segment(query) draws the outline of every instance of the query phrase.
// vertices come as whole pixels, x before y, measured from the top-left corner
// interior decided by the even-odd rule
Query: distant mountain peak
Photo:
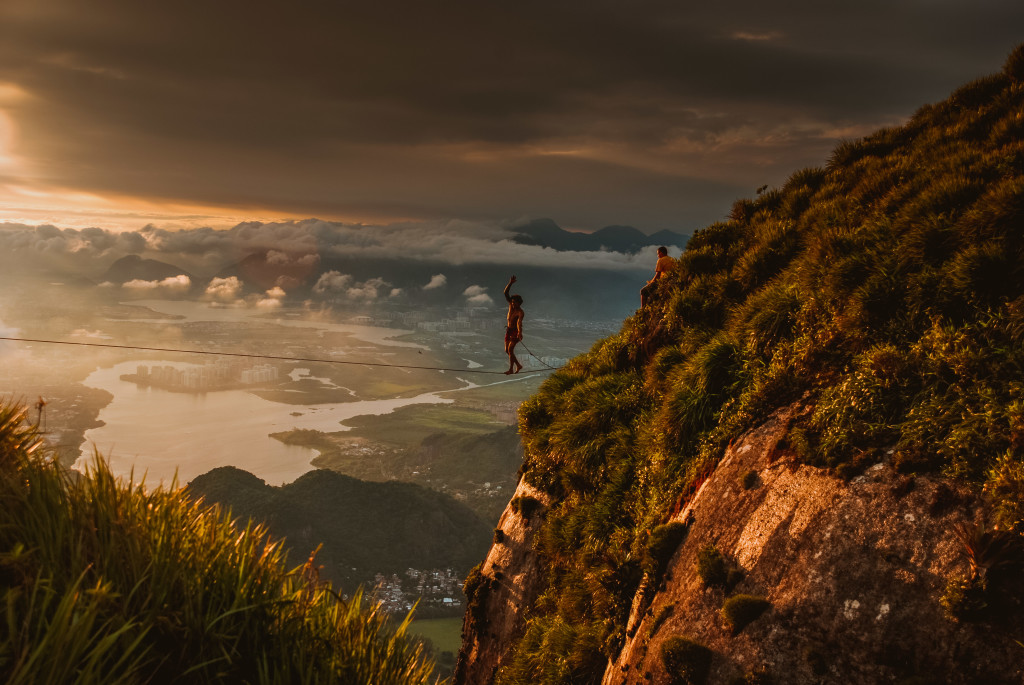
[[[514,227],[515,241],[521,244],[536,245],[562,251],[590,252],[604,250],[629,254],[635,254],[647,247],[665,244],[683,247],[689,239],[689,235],[663,230],[649,236],[633,226],[615,225],[606,226],[591,233],[580,233],[563,230],[554,220],[542,218]]]
[[[171,264],[152,259],[144,258],[136,254],[131,254],[120,258],[111,264],[100,278],[100,280],[120,284],[135,280],[152,281],[159,281],[181,275],[187,276],[193,283],[196,279],[184,269]]]

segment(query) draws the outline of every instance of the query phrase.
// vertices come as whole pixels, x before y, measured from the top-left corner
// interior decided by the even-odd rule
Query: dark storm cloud
[[[675,2],[327,2],[74,2],[70,0],[7,0],[0,10],[0,82],[14,83],[28,95],[5,107],[18,127],[17,151],[36,180],[84,190],[221,206],[262,207],[300,214],[491,218],[524,214],[553,216],[566,224],[595,228],[611,222],[688,230],[724,214],[731,199],[764,182],[778,183],[799,166],[822,163],[837,141],[901,119],[965,81],[998,69],[1024,27],[1024,3],[988,0],[834,3],[749,1],[693,5]]]

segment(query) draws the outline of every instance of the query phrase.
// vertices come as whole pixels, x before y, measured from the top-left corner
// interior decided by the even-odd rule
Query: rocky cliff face
[[[533,548],[534,524],[549,503],[546,495],[520,480],[512,499],[500,518],[495,534],[495,541],[482,564],[471,573],[466,588],[470,605],[464,619],[462,647],[453,680],[457,683],[490,683],[510,651],[509,647],[515,643],[522,634],[528,609],[532,606],[540,589],[540,581],[544,572]]]
[[[475,600],[457,682],[509,685],[625,683],[1021,683],[1024,655],[1024,193],[1024,50],[1021,45],[1001,72],[968,83],[944,101],[923,107],[907,122],[837,146],[825,167],[798,170],[780,187],[734,204],[728,218],[696,232],[647,305],[624,321],[622,328],[558,370],[519,408],[524,480],[550,497],[538,514],[520,520],[506,512],[515,549],[496,549],[468,585]]]
[[[939,601],[950,578],[969,573],[964,546],[954,533],[955,526],[981,520],[982,504],[972,493],[940,478],[899,475],[883,460],[849,482],[799,462],[780,445],[791,421],[805,409],[794,404],[731,444],[714,472],[673,518],[688,528],[660,578],[646,578],[634,600],[624,647],[606,669],[603,684],[688,682],[664,655],[665,647],[680,636],[707,648],[711,656],[707,683],[733,682],[832,683],[925,682],[948,683],[1020,683],[1024,677],[1024,648],[992,625],[954,622],[947,618]],[[541,570],[530,550],[531,519],[508,509],[500,522],[506,541],[494,545],[481,571],[492,579],[476,617],[467,616],[456,683],[489,684],[528,619]],[[737,632],[722,615],[723,604],[740,594],[766,599],[769,607]],[[714,547],[732,577],[717,586],[709,586],[698,571],[698,559]]]

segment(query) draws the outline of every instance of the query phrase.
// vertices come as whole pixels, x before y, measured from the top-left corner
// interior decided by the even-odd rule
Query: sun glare
[[[48,224],[61,228],[76,228],[96,227],[114,231],[136,231],[149,224],[167,230],[184,230],[202,227],[229,228],[245,221],[275,222],[308,217],[295,217],[256,208],[249,210],[243,208],[202,206],[132,197],[108,196],[71,189],[50,187],[28,183],[0,183],[0,223],[36,225]]]
[[[15,129],[13,120],[6,112],[0,109],[0,169],[6,170],[10,167],[14,166],[15,162],[13,154],[14,136]]]

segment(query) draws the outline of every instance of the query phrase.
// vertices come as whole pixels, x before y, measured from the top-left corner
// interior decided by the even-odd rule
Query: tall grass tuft
[[[281,543],[270,539],[262,525],[232,521],[226,512],[188,499],[179,487],[147,489],[143,483],[116,479],[98,454],[88,475],[74,479],[40,449],[34,428],[24,423],[24,410],[6,402],[0,410],[0,588],[4,593],[6,628],[0,635],[0,677],[6,683],[196,683],[229,682],[272,683],[428,683],[434,666],[424,658],[422,647],[406,635],[408,620],[393,626],[378,604],[365,602],[360,592],[343,601],[329,585],[318,582],[314,558],[299,568],[287,569]]]

